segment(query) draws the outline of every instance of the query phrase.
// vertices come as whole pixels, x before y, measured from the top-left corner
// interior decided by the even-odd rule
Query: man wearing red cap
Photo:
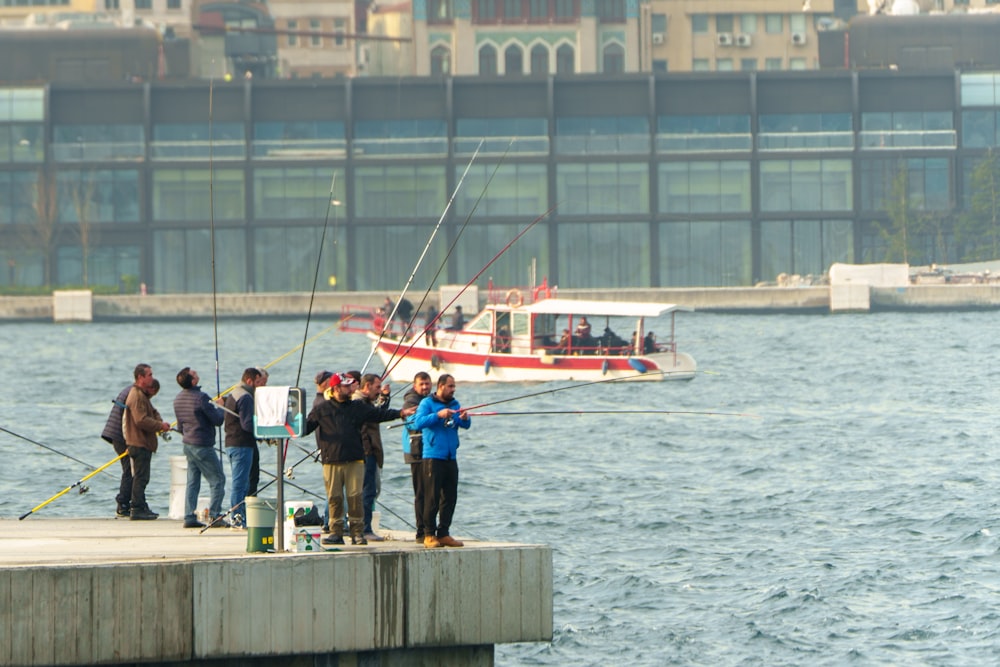
[[[307,416],[306,434],[317,431],[329,508],[329,527],[332,534],[323,540],[323,544],[344,544],[343,497],[346,488],[349,526],[353,545],[367,544],[364,534],[362,497],[364,474],[364,448],[360,429],[367,422],[384,422],[412,415],[416,408],[407,408],[401,411],[384,406],[376,407],[359,400],[352,400],[351,396],[356,387],[356,380],[345,372],[329,377],[330,400],[317,404]]]

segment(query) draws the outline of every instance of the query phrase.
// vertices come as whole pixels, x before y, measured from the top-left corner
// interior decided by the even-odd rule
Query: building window
[[[343,46],[345,43],[344,33],[346,32],[346,19],[334,19],[334,32],[337,34],[334,38],[334,44],[337,46]]]
[[[450,51],[446,46],[438,45],[433,48],[431,52],[431,75],[446,75],[450,73]]]
[[[692,71],[710,71],[710,63],[709,59],[705,58],[694,58],[692,62]]]
[[[120,10],[119,4],[119,0],[104,0],[104,5],[105,9],[110,10]]]
[[[521,0],[501,0],[503,9],[503,17],[505,21],[518,22],[521,18]]]
[[[556,52],[556,74],[571,74],[575,72],[575,51],[573,47],[567,44],[560,45]]]
[[[297,167],[273,168],[256,168],[253,173],[254,193],[254,205],[253,218],[259,220],[321,220],[327,214],[330,203],[330,191],[331,176],[329,168],[311,167]],[[341,167],[337,172],[335,199],[342,202],[345,198],[344,171]]]
[[[427,8],[428,12],[427,17],[429,23],[450,23],[453,17],[452,8],[452,0],[429,0]]]
[[[498,73],[497,50],[491,45],[486,45],[480,48],[479,55],[479,74],[483,76],[494,76]]]
[[[167,10],[178,10],[182,9],[181,0],[167,0]]]
[[[554,0],[555,19],[565,21],[578,19],[580,15],[579,0]]]
[[[58,219],[60,223],[78,224],[82,227],[94,223],[133,223],[139,221],[139,175],[135,170],[91,170],[87,171],[60,171],[57,176]]]
[[[558,119],[556,125],[556,152],[563,155],[573,154],[582,155],[613,154],[626,153],[639,154],[648,153],[650,144],[649,122],[647,118],[640,116],[585,116],[573,117],[565,116]]]
[[[241,252],[228,257],[226,253],[220,253],[214,261],[210,250],[213,245],[208,229],[172,229],[153,232],[153,247],[157,249],[152,265],[153,284],[158,292],[167,294],[182,293],[211,293],[214,285],[219,292],[247,292],[246,269],[246,259]],[[246,232],[241,229],[220,229],[215,232],[215,243],[221,248],[246,248]],[[211,269],[216,264],[220,265],[216,272]],[[219,280],[213,281],[213,275],[217,275]]]
[[[541,21],[549,19],[549,4],[548,0],[530,0],[529,11],[529,16],[532,21]]]
[[[134,0],[134,5],[136,10],[152,10],[152,0]]]
[[[757,31],[757,15],[753,14],[742,14],[740,17],[740,32],[744,34],[755,34]]]
[[[793,57],[789,59],[789,70],[807,70],[807,59],[803,57]]]
[[[653,12],[651,20],[651,31],[655,34],[665,35],[668,28],[668,18],[666,14],[654,13]]]
[[[783,15],[779,14],[767,14],[765,17],[765,31],[769,34],[779,34],[783,32]]]
[[[765,59],[765,71],[780,71],[782,68],[782,58],[778,57],[769,57]]]
[[[497,20],[497,13],[496,0],[476,0],[474,5],[475,11],[475,20],[482,22],[493,22]]]
[[[592,287],[604,286],[623,287],[649,284],[650,267],[648,250],[651,242],[649,225],[644,223],[629,223],[607,220],[597,222],[581,223],[562,223],[557,226],[560,280],[568,284]]]
[[[520,46],[516,45],[510,45],[505,51],[505,76],[519,76],[523,74],[523,52]]]
[[[734,29],[734,16],[731,14],[719,14],[715,16],[716,28],[716,33],[732,33]]]
[[[546,76],[549,72],[549,50],[544,44],[536,44],[531,50],[531,63],[530,67],[532,76]]]
[[[740,61],[740,67],[742,71],[757,71],[757,58],[742,58]]]
[[[668,72],[668,60],[664,59],[654,59],[653,64],[653,72]]]
[[[697,161],[693,162],[673,162],[660,164],[658,173],[660,202],[658,208],[661,213],[686,214],[709,213],[731,213],[750,212],[751,206],[750,162],[746,161]]]
[[[477,163],[468,168],[467,186],[459,190],[454,203],[456,214],[464,216],[475,212],[477,216],[515,216],[534,215],[548,207],[547,166],[539,164],[487,164]],[[456,182],[461,178],[466,166],[456,167]]]
[[[694,14],[691,16],[692,26],[692,34],[704,34],[708,33],[709,23],[709,18],[707,14]]]
[[[716,70],[721,72],[722,71],[733,71],[734,68],[733,63],[733,59],[729,58],[718,58],[716,61]]]
[[[760,275],[766,279],[772,279],[781,273],[807,275],[823,275],[831,264],[838,262],[853,263],[853,223],[849,220],[778,220],[780,221],[761,221],[761,264]]]
[[[614,22],[616,23],[625,21],[625,0],[603,0],[600,2],[595,3],[595,8],[598,19],[602,22]]]
[[[746,221],[687,221],[661,224],[659,238],[661,285],[673,287],[750,285],[751,281],[752,261],[751,224]]]
[[[606,46],[603,53],[603,73],[623,73],[625,70],[625,62],[624,64],[625,55],[624,48],[619,44],[613,43]]]
[[[160,222],[203,222],[211,219],[241,221],[246,218],[244,202],[245,198],[244,175],[241,169],[215,169],[212,179],[212,198],[209,194],[210,172],[206,169],[179,169],[155,169],[152,178],[152,211],[154,220]]]
[[[760,163],[760,198],[761,210],[770,212],[791,211],[849,211],[853,209],[852,168],[851,160],[765,160]]]
[[[807,25],[806,20],[806,15],[799,13],[789,15],[789,27],[791,32],[795,33],[797,32],[802,33],[806,32]]]
[[[950,185],[951,179],[949,158],[936,158],[866,159],[861,162],[861,206],[863,210],[870,211],[885,210],[890,200],[896,196],[897,179],[903,180],[907,209],[919,211],[943,211],[949,209],[951,197]]]
[[[355,207],[357,216],[364,218],[404,218],[409,220],[413,218],[437,219],[446,198],[445,190],[446,186],[444,166],[429,165],[387,166],[357,167],[355,171]]]
[[[298,30],[298,24],[296,20],[287,20],[287,30],[290,32],[287,36],[287,44],[290,48],[298,45],[298,35],[293,33]]]
[[[311,46],[316,47],[322,46],[322,37],[319,35],[310,35],[310,42]],[[319,19],[310,19],[309,23],[311,32],[318,32],[321,27]]]

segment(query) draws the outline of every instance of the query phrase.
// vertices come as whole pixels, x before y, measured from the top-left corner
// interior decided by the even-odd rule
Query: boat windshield
[[[491,334],[493,329],[492,323],[493,311],[484,311],[466,327],[467,331],[482,333]]]

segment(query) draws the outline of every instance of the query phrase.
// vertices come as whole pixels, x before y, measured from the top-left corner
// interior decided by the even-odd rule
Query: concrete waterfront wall
[[[307,293],[258,294],[219,294],[214,302],[211,294],[161,295],[93,295],[93,318],[98,321],[212,318],[215,310],[221,318],[254,317],[299,318],[309,312],[311,295]],[[641,289],[559,289],[558,295],[569,298],[677,303],[703,312],[763,313],[770,312],[830,313],[831,300],[829,286],[800,287],[653,288]],[[1000,285],[911,285],[906,287],[870,288],[870,305],[872,310],[894,310],[1000,309]],[[52,296],[32,297],[0,297],[0,322],[30,320],[52,321],[54,309]],[[344,305],[380,306],[386,296],[396,297],[385,292],[317,293],[312,306],[312,315],[319,317],[338,317]],[[428,297],[436,305],[438,294],[433,291]]]
[[[0,602],[6,612],[0,616],[0,665],[15,666],[136,663],[177,664],[214,659],[239,659],[242,664],[357,664],[359,656],[385,667],[417,665],[492,665],[495,643],[552,640],[552,556],[550,548],[525,544],[460,549],[285,555],[158,562],[82,564],[67,566],[12,567],[0,569]]]

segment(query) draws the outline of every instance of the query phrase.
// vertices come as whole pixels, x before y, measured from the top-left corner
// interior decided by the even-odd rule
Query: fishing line
[[[386,325],[382,329],[365,362],[359,372],[364,373],[385,333],[389,324],[395,315],[402,300],[414,279],[415,275],[428,251],[430,246],[452,205],[456,196],[472,166],[486,138],[480,140],[479,144],[452,193],[442,213],[429,238],[391,312],[386,319]]]
[[[431,280],[420,301],[416,307],[401,336],[401,341],[410,332],[431,290],[445,268],[458,243],[482,200],[485,196],[492,181],[499,169],[503,164],[514,142],[512,138],[507,147],[491,173],[470,211],[448,249],[443,260]],[[386,371],[382,375],[380,379],[384,380],[388,373],[389,367],[399,350],[398,345],[385,364]],[[458,293],[456,297],[461,295],[473,284],[468,282]]]
[[[337,172],[334,170],[322,232],[321,237],[316,264],[306,323],[298,369],[296,377],[295,386],[299,386],[305,356],[307,339],[318,281],[328,225],[331,210],[333,206],[335,185],[337,178]]]
[[[20,521],[67,493],[73,489],[83,485],[83,483],[120,460],[126,456],[128,452],[123,452],[122,454],[96,469],[73,484],[67,487],[54,496],[33,508],[19,517]]]
[[[387,367],[383,377],[387,377],[403,358],[405,358],[420,339],[436,322],[440,320],[441,314],[457,301],[461,294],[472,284],[498,259],[526,233],[542,220],[549,216],[557,208],[558,202],[541,215],[537,217],[520,232],[485,265],[448,304],[444,306],[433,321],[427,324],[421,334],[413,338],[410,344],[391,367]],[[401,347],[397,341],[396,351]],[[373,346],[373,352],[378,345]]]
[[[0,427],[0,431],[55,453],[80,464],[91,470],[95,470],[97,468],[91,464],[60,451],[54,448],[3,427]]]
[[[627,409],[625,410],[570,410],[542,411],[494,412],[471,412],[465,411],[468,416],[478,416],[482,417],[501,416],[562,415],[616,414],[652,414],[685,415],[728,416],[756,418],[762,418],[758,415],[747,413],[738,413],[707,411],[683,411],[648,409]]]

